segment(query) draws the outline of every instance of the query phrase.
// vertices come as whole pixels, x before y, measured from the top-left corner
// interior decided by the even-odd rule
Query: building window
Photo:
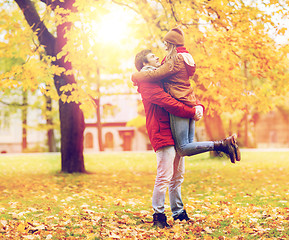
[[[92,133],[88,133],[90,132],[86,133],[85,138],[85,148],[93,148],[93,137]]]
[[[112,148],[110,149],[114,148],[113,134],[111,132],[107,132],[105,135],[105,147],[108,148]]]

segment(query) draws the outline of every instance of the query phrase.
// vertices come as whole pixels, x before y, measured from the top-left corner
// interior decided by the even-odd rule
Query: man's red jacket
[[[190,107],[178,101],[169,94],[165,92],[160,81],[156,82],[138,82],[138,92],[141,94],[146,116],[146,126],[151,143],[155,151],[163,147],[175,145],[172,135],[170,127],[170,121],[168,112],[179,117],[188,118],[193,118],[195,114],[195,108]]]

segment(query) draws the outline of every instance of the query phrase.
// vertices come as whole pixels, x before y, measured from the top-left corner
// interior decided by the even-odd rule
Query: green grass
[[[85,154],[85,161],[86,170],[94,174],[66,174],[60,173],[60,154],[52,154],[0,155],[0,239],[129,239],[264,239],[270,238],[281,239],[289,238],[289,192],[288,188],[289,152],[249,152],[242,152],[242,159],[240,163],[233,164],[226,158],[217,158],[211,159],[207,153],[192,157],[186,158],[186,172],[182,190],[184,202],[188,213],[192,220],[191,223],[178,222],[174,223],[170,216],[169,201],[166,202],[166,211],[169,221],[173,228],[169,230],[157,230],[151,227],[152,216],[151,200],[156,171],[156,161],[154,152],[136,153],[129,152],[121,153],[111,153]]]

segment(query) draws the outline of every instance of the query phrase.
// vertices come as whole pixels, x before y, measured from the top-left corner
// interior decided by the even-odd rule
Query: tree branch
[[[48,6],[52,4],[52,0],[39,0],[44,3]]]
[[[127,7],[128,8],[132,10],[138,14],[140,14],[140,12],[138,10],[131,6],[127,4],[113,0],[112,1],[112,2],[118,5]]]
[[[171,11],[172,14],[177,24],[178,22],[179,24],[179,20],[177,16],[176,17],[176,13],[173,2],[170,0],[169,0]]]
[[[31,0],[15,0],[19,7],[23,13],[26,20],[32,30],[37,36],[41,45],[43,45],[47,54],[51,56],[54,56],[54,50],[55,38],[48,30],[43,21],[41,21],[39,16]],[[47,1],[43,0],[42,2],[51,2],[47,0]]]
[[[26,104],[21,104],[16,102],[8,103],[4,101],[0,100],[0,104],[1,103],[8,106],[23,107],[28,106],[28,104],[24,103]]]

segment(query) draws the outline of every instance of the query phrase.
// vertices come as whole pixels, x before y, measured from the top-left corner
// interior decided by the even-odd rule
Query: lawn
[[[0,155],[0,239],[247,239],[289,239],[289,192],[288,188],[289,178],[289,152],[257,152],[243,151],[242,156],[242,161],[236,164],[231,164],[227,158],[217,158],[211,159],[207,153],[192,157],[186,158],[186,173],[182,191],[187,211],[192,220],[191,222],[174,222],[171,216],[168,202],[166,208],[169,224],[174,226],[170,229],[158,230],[152,227],[152,214],[151,201],[156,169],[155,153],[151,152],[141,153],[113,153],[85,154],[85,168],[93,174],[67,174],[59,173],[60,167],[60,154],[52,154]]]

